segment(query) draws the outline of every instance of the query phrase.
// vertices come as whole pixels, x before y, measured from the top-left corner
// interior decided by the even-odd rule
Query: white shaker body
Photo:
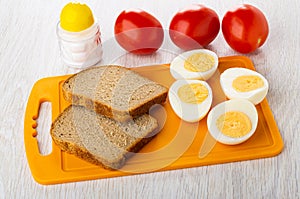
[[[103,52],[102,49],[101,39],[100,28],[96,20],[93,25],[87,29],[79,32],[72,32],[64,30],[60,25],[60,23],[57,24],[57,34],[59,42],[62,58],[64,62],[67,66],[79,69],[83,69],[94,65],[101,61]]]

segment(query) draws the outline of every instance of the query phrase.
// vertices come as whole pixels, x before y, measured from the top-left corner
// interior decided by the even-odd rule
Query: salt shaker
[[[57,33],[62,59],[67,66],[79,69],[83,69],[94,65],[98,63],[102,58],[102,49],[100,29],[99,25],[94,18],[91,10],[86,4],[82,4],[77,2],[71,2],[64,6],[61,12],[59,24],[58,22],[57,27]]]

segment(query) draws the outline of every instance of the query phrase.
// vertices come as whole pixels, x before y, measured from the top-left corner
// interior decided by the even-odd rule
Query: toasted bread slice
[[[53,123],[51,129],[51,135],[54,142],[63,150],[96,165],[101,165],[106,168],[111,169],[119,169],[124,165],[126,160],[133,154],[138,151],[153,138],[156,132],[155,131],[158,126],[156,119],[149,115],[145,114],[133,120],[121,123],[111,119],[80,106],[71,105],[63,111]]]
[[[126,68],[119,66],[109,65],[107,66],[101,66],[89,68],[74,75],[67,79],[63,84],[62,89],[64,98],[72,104],[84,106],[87,108],[105,116],[121,122],[140,116],[148,112],[151,107],[155,104],[163,104],[166,100],[168,89],[161,85],[146,78],[141,76],[135,72]]]

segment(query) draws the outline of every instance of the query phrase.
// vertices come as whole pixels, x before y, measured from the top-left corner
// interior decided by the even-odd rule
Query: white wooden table
[[[300,198],[300,137],[299,133],[300,113],[300,49],[300,3],[296,0],[287,1],[273,0],[260,1],[256,0],[247,1],[263,10],[269,22],[270,28],[269,38],[264,46],[256,52],[246,55],[251,58],[257,70],[265,76],[270,83],[270,88],[267,98],[284,141],[285,147],[280,155],[272,158],[262,159],[217,165],[115,178],[45,186],[36,183],[33,179],[26,158],[24,146],[24,115],[28,97],[34,83],[40,78],[65,74],[74,72],[64,66],[61,60],[56,34],[56,27],[61,9],[68,1],[49,0],[21,1],[14,0],[8,1],[0,0],[0,109],[2,113],[0,125],[0,198]],[[171,0],[156,1],[152,0],[109,1],[99,0],[87,1],[98,19],[101,29],[103,43],[113,42],[113,30],[115,19],[123,9],[132,8],[141,8],[151,13],[159,19],[166,30],[173,14],[181,8],[197,1]],[[174,47],[171,51],[161,49],[156,55],[143,57],[128,55],[120,56],[116,61],[111,58],[107,52],[103,62],[116,62],[123,65],[134,66],[164,63],[168,63],[179,50]],[[220,0],[210,1],[206,0],[200,2],[216,10],[221,20],[226,11],[233,6],[245,2],[240,0],[224,1]],[[220,32],[218,36],[209,47],[220,56],[226,56],[239,54],[229,48]],[[47,113],[40,120],[41,131],[47,132]]]

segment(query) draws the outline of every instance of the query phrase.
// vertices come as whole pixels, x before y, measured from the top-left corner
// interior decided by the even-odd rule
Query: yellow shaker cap
[[[61,12],[60,19],[60,24],[63,29],[69,31],[73,32],[77,32],[82,31],[88,28],[94,24],[94,18],[91,9],[85,4],[71,2],[67,4],[66,4],[62,10]]]

